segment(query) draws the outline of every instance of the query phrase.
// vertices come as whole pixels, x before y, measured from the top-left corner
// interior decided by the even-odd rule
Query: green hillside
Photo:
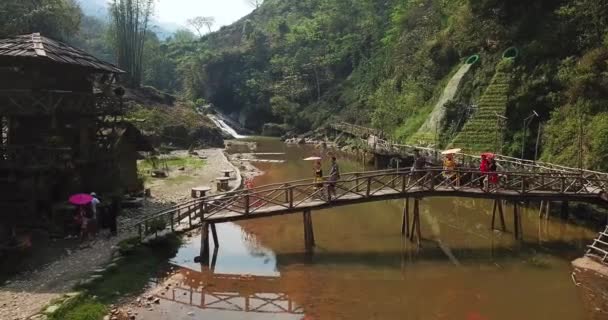
[[[267,0],[250,14],[216,32],[198,36],[187,30],[180,30],[167,40],[161,40],[150,32],[145,39],[142,74],[143,84],[177,95],[195,105],[210,103],[251,130],[261,132],[264,124],[276,122],[295,134],[307,132],[331,121],[345,121],[378,128],[402,142],[424,140],[425,145],[437,141],[442,148],[453,145],[479,151],[495,148],[496,113],[505,115],[503,153],[520,156],[524,139],[526,158],[534,157],[537,132],[542,127],[539,149],[543,159],[576,166],[579,151],[584,152],[584,166],[607,170],[608,134],[608,4],[605,0],[309,0]],[[0,5],[0,36],[42,29],[47,34],[69,41],[113,61],[112,27],[104,26],[103,22],[79,16],[79,11],[70,0],[43,0],[45,10],[32,11],[32,4],[9,0]],[[462,76],[457,86],[449,84],[464,60],[473,55],[479,55],[479,62]],[[516,46],[521,53],[507,73],[501,70],[504,50]],[[534,110],[541,116],[530,124],[524,138],[523,121]],[[450,87],[458,89],[444,104],[442,95]],[[14,19],[29,12],[39,15],[39,19]],[[478,105],[477,114],[470,114],[470,105]]]
[[[375,127],[391,134],[395,140],[410,142],[423,136],[430,143],[430,134],[423,127],[459,65],[469,56],[478,53],[481,59],[462,79],[437,128],[437,139],[442,147],[453,145],[476,151],[494,150],[496,142],[496,113],[507,116],[504,131],[503,153],[520,155],[524,119],[534,110],[540,114],[543,128],[540,150],[544,159],[575,166],[578,147],[577,140],[583,131],[587,167],[603,167],[604,146],[590,135],[603,133],[608,126],[603,120],[607,111],[608,83],[601,77],[607,65],[601,61],[607,52],[608,4],[599,0],[552,0],[528,1],[469,0],[347,1],[313,0],[304,2],[293,0],[268,0],[249,16],[212,34],[189,40],[182,35],[166,42],[158,42],[160,56],[154,58],[147,83],[180,94],[192,100],[210,102],[251,129],[260,131],[263,124],[273,122],[283,124],[295,132],[305,132],[328,122],[339,120]],[[501,69],[502,53],[511,46],[519,48],[521,54],[507,72]],[[527,131],[525,156],[533,158],[538,126],[536,119]],[[469,115],[467,110],[470,105],[478,105],[477,114]],[[577,130],[576,119],[584,119],[584,130]]]
[[[511,85],[511,74],[514,62],[511,60],[505,60],[500,63],[494,76],[478,103],[476,112],[473,116],[464,126],[458,135],[452,142],[452,147],[460,147],[467,151],[474,152],[494,151],[498,153],[501,143],[503,127],[499,126],[502,121],[501,117],[505,117],[508,102],[509,92]]]

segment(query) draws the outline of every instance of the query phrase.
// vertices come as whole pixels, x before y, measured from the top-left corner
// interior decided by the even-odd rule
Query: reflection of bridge
[[[228,311],[303,315],[304,311],[302,307],[297,305],[287,294],[282,291],[278,277],[248,276],[225,274],[216,274],[209,270],[198,272],[188,269],[180,268],[178,272],[163,281],[178,282],[165,291],[156,293],[155,296],[162,300],[203,309]]]

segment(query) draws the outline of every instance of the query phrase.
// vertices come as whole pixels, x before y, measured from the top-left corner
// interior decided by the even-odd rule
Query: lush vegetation
[[[251,128],[259,130],[264,122],[284,123],[293,130],[305,131],[337,118],[380,128],[404,142],[414,135],[427,118],[449,78],[463,61],[472,54],[480,54],[481,60],[466,76],[455,99],[446,106],[448,116],[437,135],[442,145],[456,144],[472,149],[493,149],[497,146],[495,130],[500,130],[503,153],[520,156],[524,139],[526,157],[534,157],[540,120],[544,129],[540,137],[539,152],[543,159],[577,166],[579,150],[583,150],[583,163],[586,167],[602,168],[606,145],[602,140],[607,128],[604,101],[608,95],[603,78],[606,67],[605,55],[608,30],[608,4],[600,0],[479,1],[467,0],[444,1],[438,0],[387,1],[380,3],[369,0],[343,1],[316,0],[304,2],[294,0],[268,0],[250,15],[232,25],[200,38],[185,31],[166,42],[158,42],[149,80],[153,85],[185,95],[192,100],[205,99]],[[520,55],[508,63],[508,72],[499,72],[504,50],[513,46],[519,49]],[[533,118],[523,138],[523,122],[535,110],[541,117]],[[504,125],[497,125],[495,112],[508,118]],[[471,113],[470,105],[477,105],[478,114]],[[493,80],[498,84],[489,89]]]
[[[608,3],[602,0],[408,0],[404,1],[342,0],[269,0],[257,3],[253,12],[232,25],[223,27],[218,32],[202,34],[214,22],[212,17],[192,17],[190,23],[200,34],[183,29],[164,41],[152,33],[145,34],[142,62],[142,82],[190,101],[195,106],[211,103],[249,128],[260,131],[265,123],[278,123],[295,132],[303,132],[337,119],[378,127],[399,140],[410,141],[425,121],[449,79],[468,56],[479,53],[480,60],[466,75],[454,100],[445,106],[447,116],[435,138],[442,146],[457,145],[475,149],[495,148],[497,127],[504,138],[503,153],[520,156],[525,142],[524,156],[534,158],[539,137],[539,157],[545,160],[600,169],[608,169],[604,158],[608,151],[606,145],[608,84],[606,80],[608,48]],[[61,10],[61,15],[46,15],[44,19],[14,19],[20,15],[10,14],[0,21],[0,29],[4,34],[39,29],[81,45],[99,55],[117,61],[111,28],[96,20],[82,16],[71,0],[44,0],[46,10]],[[10,0],[3,2],[0,12],[29,13],[32,9],[20,1]],[[520,55],[510,62],[508,73],[499,73],[504,50],[510,47],[518,47]],[[532,120],[524,137],[524,120],[534,111],[541,116]],[[505,125],[497,125],[494,112],[503,113],[507,118]],[[479,106],[477,115],[472,111],[471,105]],[[499,84],[492,90],[492,79]],[[55,16],[70,17],[54,21]]]

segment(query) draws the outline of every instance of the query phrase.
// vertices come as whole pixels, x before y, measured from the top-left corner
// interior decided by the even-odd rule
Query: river
[[[587,318],[577,287],[572,283],[570,261],[582,254],[595,233],[584,227],[566,223],[556,218],[539,220],[537,205],[523,211],[523,241],[515,241],[511,232],[504,233],[490,230],[492,202],[488,200],[456,198],[430,198],[421,201],[422,248],[418,247],[403,239],[400,233],[403,200],[362,204],[313,212],[314,232],[317,246],[313,255],[305,254],[302,214],[282,216],[217,226],[220,245],[212,271],[192,261],[199,251],[199,237],[190,238],[171,261],[175,269],[155,290],[161,300],[159,307],[142,313],[145,319],[434,319],[491,320],[533,319],[574,320]],[[255,179],[256,185],[306,178],[312,176],[311,163],[300,160],[321,152],[309,146],[288,146],[273,139],[259,139],[257,153],[286,153],[267,157],[271,159],[284,159],[285,163],[262,163],[255,165],[267,173]],[[353,160],[341,158],[339,162],[343,172],[363,169],[362,165]],[[512,230],[511,208],[505,207],[507,230]]]

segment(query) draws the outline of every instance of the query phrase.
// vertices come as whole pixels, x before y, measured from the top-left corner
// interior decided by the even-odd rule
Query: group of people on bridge
[[[499,176],[497,172],[498,168],[502,169],[496,160],[494,154],[488,152],[486,153],[482,153],[479,168],[480,172],[484,178],[480,180],[480,187],[487,191],[490,188],[497,188],[499,183]],[[444,154],[442,175],[449,183],[456,186],[460,186],[460,177],[458,171],[459,165],[452,152],[448,152]],[[412,167],[412,171],[416,171],[423,172],[426,166],[432,166],[433,164],[427,161],[425,157],[421,155],[419,151],[415,151],[414,162]]]

